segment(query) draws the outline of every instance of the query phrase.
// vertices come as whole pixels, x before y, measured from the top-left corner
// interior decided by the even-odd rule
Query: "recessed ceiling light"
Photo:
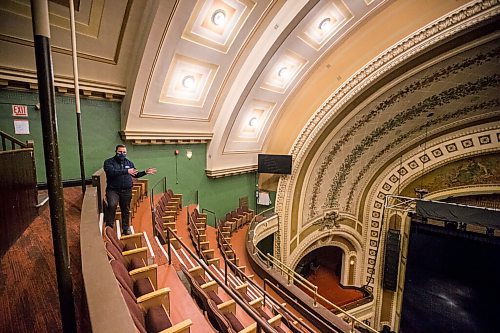
[[[330,30],[332,26],[330,18],[325,18],[319,23],[318,27],[320,31],[326,32]]]
[[[191,75],[187,75],[189,76],[185,76],[182,80],[182,84],[184,88],[188,89],[192,89],[195,85],[195,78]]]
[[[278,76],[282,78],[288,78],[289,72],[289,71],[288,67],[284,66],[285,67],[281,67],[278,71]]]
[[[226,20],[226,15],[225,11],[221,9],[218,9],[214,11],[212,15],[211,20],[214,25],[219,26],[224,24]]]
[[[256,127],[258,124],[258,119],[256,117],[252,117],[249,121],[249,126],[252,127]]]

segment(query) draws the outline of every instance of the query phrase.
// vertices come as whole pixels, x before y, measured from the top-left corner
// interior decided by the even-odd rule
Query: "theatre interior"
[[[499,332],[500,221],[500,3],[496,0],[1,0],[0,7],[0,332],[142,332],[225,332],[327,332],[358,333]],[[133,179],[130,209],[115,211],[113,228],[104,224],[104,212],[109,206],[104,161],[115,156],[116,145],[126,145],[127,157],[139,171],[154,167],[158,172]],[[129,212],[132,235],[122,232],[123,211]]]

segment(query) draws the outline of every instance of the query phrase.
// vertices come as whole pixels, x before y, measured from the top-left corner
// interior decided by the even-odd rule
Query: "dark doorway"
[[[325,246],[312,251],[303,257],[299,262],[295,270],[298,273],[307,278],[311,275],[321,266],[327,269],[333,273],[336,277],[340,279],[342,267],[342,263],[343,251],[339,248],[335,246]]]
[[[345,287],[340,283],[341,279],[342,269],[343,252],[340,248],[333,246],[325,246],[312,251],[301,259],[295,270],[297,272],[306,278],[310,282],[318,287],[318,293],[329,301],[338,306],[343,306],[361,299],[366,295],[359,288],[353,287]],[[320,300],[319,302],[328,309],[333,309],[333,306]],[[312,293],[299,285],[300,288],[312,297]]]
[[[472,333],[493,332],[498,331],[497,316],[499,291],[498,284],[500,280],[500,241],[494,237],[418,223],[412,223],[411,227],[406,275],[405,280],[400,333],[441,332],[463,332]]]

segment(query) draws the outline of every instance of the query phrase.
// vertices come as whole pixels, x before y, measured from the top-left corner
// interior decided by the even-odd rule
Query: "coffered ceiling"
[[[207,142],[207,176],[216,177],[255,170],[258,152],[288,154],[307,125],[335,92],[350,81],[363,68],[410,35],[465,7],[470,7],[477,2],[446,0],[441,1],[337,0],[171,0],[167,1],[83,0],[77,2],[76,21],[80,84],[83,93],[88,96],[122,100],[122,138],[135,144],[153,144],[199,142]],[[3,0],[0,5],[0,84],[12,86],[26,85],[36,88],[36,82],[29,0]],[[64,1],[49,1],[53,57],[56,88],[61,93],[72,92],[71,42],[69,28],[69,13]],[[336,121],[347,124],[361,115],[360,109],[369,110],[374,102],[358,103],[352,107],[354,112]],[[407,107],[430,97],[427,93],[413,94],[403,102]],[[498,14],[498,1],[477,1],[494,16]],[[394,81],[395,85],[406,84],[409,75],[424,75],[415,70]],[[396,118],[397,108],[383,115]],[[453,83],[441,81],[442,90]],[[352,92],[353,98],[367,87]],[[421,50],[406,56],[414,58]]]

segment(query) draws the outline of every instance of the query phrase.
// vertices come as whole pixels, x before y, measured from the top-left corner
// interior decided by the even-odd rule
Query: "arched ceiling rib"
[[[138,78],[131,92],[130,103],[124,105],[127,115],[124,131],[124,137],[143,143],[151,139],[162,142],[198,140],[210,142],[207,157],[207,175],[216,176],[253,170],[256,165],[256,153],[262,152],[266,141],[272,131],[273,126],[290,94],[298,89],[318,61],[345,35],[382,8],[387,1],[360,1],[344,2],[339,0],[295,1],[247,1],[226,0],[222,1],[178,1],[173,9],[159,3],[142,61],[139,65]],[[226,15],[227,27],[221,27],[214,23],[214,14]],[[161,33],[162,39],[153,35]]]
[[[446,0],[441,1],[325,0],[310,1],[260,0],[200,0],[154,1],[82,0],[76,14],[81,87],[85,94],[114,99],[123,97],[122,124],[124,138],[136,143],[208,142],[207,174],[213,177],[254,170],[258,152],[287,154],[310,119],[332,94],[362,67],[407,36],[462,6],[471,6],[477,2]],[[0,59],[0,82],[7,85],[16,80],[36,86],[36,79],[32,43],[32,35],[28,1],[6,0],[0,4],[0,45],[2,52]],[[68,8],[50,1],[52,39],[56,88],[61,93],[71,90],[71,67]],[[498,7],[497,1],[478,1],[488,8]],[[354,110],[340,122],[347,122],[360,111]]]

